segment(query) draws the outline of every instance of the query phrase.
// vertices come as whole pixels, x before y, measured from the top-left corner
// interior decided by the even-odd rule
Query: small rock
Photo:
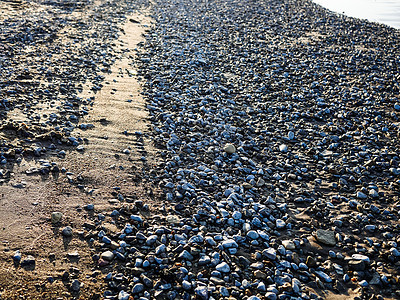
[[[310,256],[308,256],[306,260],[306,265],[311,268],[313,268],[317,266],[317,263],[314,257]]]
[[[16,262],[20,262],[22,255],[21,257],[21,253],[20,250],[16,250],[13,256],[13,260]]]
[[[141,293],[144,289],[144,285],[141,283],[137,283],[137,285],[136,283],[132,289],[132,294],[136,295],[137,294]]]
[[[171,224],[179,224],[180,222],[180,218],[178,216],[174,215],[168,215],[166,218],[167,222]]]
[[[288,148],[287,145],[283,144],[282,143],[279,147],[280,152],[284,153],[288,152]]]
[[[349,269],[352,270],[357,271],[361,271],[365,270],[365,262],[362,260],[350,260],[348,263]]]
[[[321,271],[315,271],[315,274],[322,279],[327,283],[328,283],[332,282],[332,278],[330,278],[330,276],[325,273]]]
[[[319,229],[316,231],[316,240],[326,245],[333,246],[337,245],[336,244],[336,241],[334,232],[329,230],[325,230]]]
[[[188,260],[190,261],[193,260],[193,256],[186,250],[183,250],[178,257],[178,258]]]
[[[222,245],[225,249],[228,248],[238,248],[238,244],[232,239],[227,239],[229,240],[225,240],[222,244]]]
[[[360,199],[367,199],[367,195],[360,191],[358,191],[356,195],[357,198]]]
[[[283,242],[282,240],[282,245],[288,250],[294,250],[296,248],[294,242],[290,240],[284,240]]]
[[[80,292],[79,291],[83,285],[84,284],[80,282],[76,279],[72,281],[71,286],[72,291],[76,292]]]
[[[34,266],[35,264],[35,258],[33,256],[29,255],[26,258],[22,259],[21,264],[22,267],[27,266]]]
[[[257,271],[254,271],[254,274],[255,278],[260,279],[265,279],[267,277],[266,273],[263,272],[259,270],[255,270]]]
[[[235,211],[234,213],[233,211],[232,218],[236,220],[237,220],[241,219],[242,215],[239,211]]]
[[[223,262],[221,263],[216,266],[216,270],[220,272],[226,273],[230,272],[230,268],[228,264],[225,262]]]
[[[255,231],[253,230],[251,230],[245,235],[249,238],[255,240],[258,238],[259,238],[259,234]]]
[[[236,147],[232,144],[226,144],[223,149],[227,154],[232,154],[236,152]]]
[[[53,212],[51,215],[51,220],[52,224],[56,224],[60,222],[63,216],[64,215],[60,212]]]
[[[285,221],[281,220],[283,219],[278,219],[274,222],[276,223],[276,228],[279,229],[284,229],[286,225]]]
[[[262,251],[263,256],[264,256],[271,260],[275,260],[277,256],[276,255],[276,250],[273,248],[269,248]]]
[[[118,295],[118,300],[128,300],[130,296],[131,295],[123,290],[121,290]]]
[[[67,237],[71,237],[73,233],[73,232],[72,228],[69,226],[67,226],[61,230],[63,231],[61,232],[63,236]]]
[[[198,286],[195,290],[196,295],[200,297],[200,299],[208,300],[209,298],[208,288],[205,286]]]
[[[101,254],[101,258],[105,260],[110,261],[114,258],[114,256],[113,252],[109,251],[106,251]]]

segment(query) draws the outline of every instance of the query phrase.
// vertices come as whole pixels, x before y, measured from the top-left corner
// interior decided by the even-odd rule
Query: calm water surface
[[[336,12],[345,14],[345,15],[362,19],[367,19],[371,21],[381,23],[400,29],[400,0],[313,0],[314,2],[319,4],[331,10]]]

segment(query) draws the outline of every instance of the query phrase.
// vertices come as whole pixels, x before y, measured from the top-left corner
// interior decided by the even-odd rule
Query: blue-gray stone
[[[259,238],[259,234],[255,231],[254,230],[250,230],[247,234],[246,236],[251,239],[255,239]]]
[[[225,249],[230,248],[237,248],[238,246],[238,244],[232,239],[227,239],[229,240],[224,240],[226,241],[222,242],[222,245]]]
[[[135,294],[133,295],[141,293],[144,289],[145,288],[143,284],[141,283],[137,283],[137,285],[136,283],[132,289],[132,294]]]
[[[200,299],[204,300],[208,300],[209,299],[209,295],[207,286],[198,286],[195,290],[196,296],[197,294],[200,298]]]
[[[216,270],[220,272],[226,273],[230,272],[230,268],[228,264],[225,262],[223,262],[221,263],[216,266]]]
[[[285,228],[286,224],[285,221],[282,220],[282,219],[278,219],[274,222],[276,223],[276,227],[277,229],[281,229]]]
[[[189,261],[193,260],[193,256],[186,250],[183,250],[178,257],[178,258],[187,260],[191,260]]]
[[[131,295],[123,290],[121,290],[118,295],[118,300],[128,300],[130,296]]]
[[[131,220],[139,222],[143,222],[143,220],[141,216],[137,215],[131,215]]]
[[[264,250],[263,249],[262,253],[264,256],[271,260],[275,260],[276,258],[276,250],[273,248],[269,248]]]
[[[325,273],[321,271],[315,271],[315,274],[327,283],[328,283],[332,282],[332,278],[328,275]]]
[[[152,245],[156,242],[157,238],[157,235],[153,235],[149,236],[146,240],[146,244],[150,246],[151,245]]]

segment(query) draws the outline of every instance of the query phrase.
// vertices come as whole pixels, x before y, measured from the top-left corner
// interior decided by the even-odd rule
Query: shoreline
[[[343,14],[350,17],[367,20],[370,22],[374,22],[378,23],[383,24],[396,29],[400,29],[400,22],[396,20],[400,12],[400,5],[392,2],[386,1],[387,3],[384,1],[378,2],[380,3],[369,1],[360,1],[357,3],[346,3],[338,1],[334,3],[328,1],[318,0],[313,1],[327,9],[339,14]]]

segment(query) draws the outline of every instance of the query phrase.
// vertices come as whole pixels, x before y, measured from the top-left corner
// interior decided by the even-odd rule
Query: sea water
[[[396,28],[400,29],[400,0],[313,0],[314,2],[319,4],[330,10],[347,15],[347,16],[354,17],[361,19],[367,19],[370,21],[382,23],[390,26]]]

